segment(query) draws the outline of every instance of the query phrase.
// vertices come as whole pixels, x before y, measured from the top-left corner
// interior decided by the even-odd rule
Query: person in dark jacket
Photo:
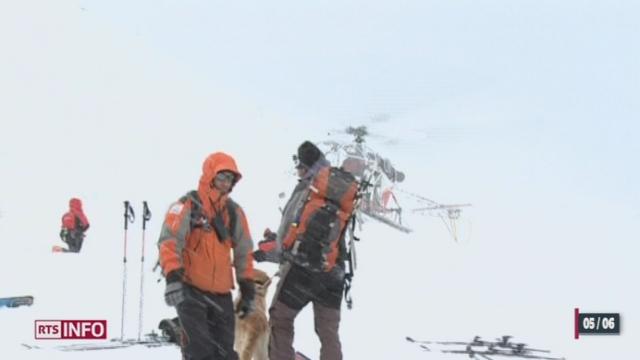
[[[287,249],[283,249],[283,240],[291,226],[297,221],[309,195],[310,187],[316,173],[330,165],[320,150],[312,142],[306,141],[298,147],[296,168],[300,179],[283,211],[283,216],[276,237],[273,253],[266,256],[268,258],[274,255],[282,261],[279,272],[280,280],[272,301],[270,311],[270,323],[269,360],[290,360],[295,358],[295,351],[293,347],[294,335],[294,321],[299,312],[309,303],[313,303],[315,330],[321,341],[320,360],[342,360],[342,354],[339,336],[340,313],[344,283],[344,261],[338,261],[331,271],[315,271],[290,260]]]
[[[62,241],[68,245],[68,249],[62,251],[78,253],[81,250],[86,231],[89,229],[90,225],[88,220],[83,211],[81,199],[76,198],[71,198],[69,202],[69,211],[64,214],[61,219],[62,225],[59,235]]]

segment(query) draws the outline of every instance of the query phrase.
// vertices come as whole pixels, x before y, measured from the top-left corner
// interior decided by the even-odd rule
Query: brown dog
[[[271,278],[265,273],[258,269],[254,269],[254,279],[256,291],[255,302],[255,310],[241,320],[236,314],[235,337],[235,342],[234,347],[239,356],[239,360],[268,360],[269,323],[268,322],[266,304],[266,297],[268,288],[271,283]],[[239,300],[240,299],[236,299],[236,307]]]

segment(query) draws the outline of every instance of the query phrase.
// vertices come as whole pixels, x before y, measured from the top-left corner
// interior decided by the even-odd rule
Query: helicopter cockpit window
[[[364,174],[366,167],[365,161],[363,159],[351,156],[349,156],[343,161],[342,166],[343,169],[351,173],[358,178],[362,178]]]

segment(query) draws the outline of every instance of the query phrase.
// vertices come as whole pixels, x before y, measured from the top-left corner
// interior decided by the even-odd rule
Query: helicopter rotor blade
[[[426,207],[412,209],[413,212],[418,212],[434,210],[457,210],[463,207],[469,207],[473,205],[471,204],[436,204],[438,205],[434,205]]]

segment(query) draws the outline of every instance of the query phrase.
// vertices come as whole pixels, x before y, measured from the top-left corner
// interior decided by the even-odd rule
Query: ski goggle
[[[214,179],[217,181],[234,183],[236,179],[236,175],[232,172],[228,171],[221,171],[216,174],[216,175]]]

